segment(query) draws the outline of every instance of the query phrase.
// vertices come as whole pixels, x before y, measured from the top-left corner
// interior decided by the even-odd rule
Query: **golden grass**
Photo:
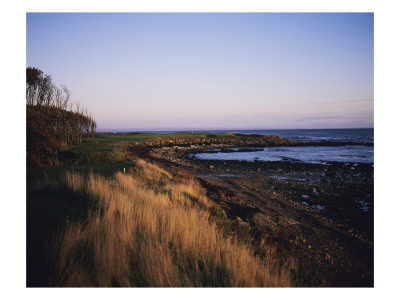
[[[289,265],[278,266],[278,261],[271,255],[264,259],[256,257],[250,246],[222,233],[211,220],[209,209],[215,205],[208,201],[202,188],[195,180],[188,178],[175,178],[169,173],[152,164],[139,160],[135,171],[128,174],[118,173],[111,180],[91,174],[87,180],[77,174],[69,173],[66,177],[66,185],[78,193],[86,193],[95,202],[86,222],[68,223],[61,235],[56,239],[52,250],[53,272],[50,284],[54,286],[145,286],[149,287],[164,286],[178,287],[183,286],[245,286],[252,287],[275,286],[290,286]]]

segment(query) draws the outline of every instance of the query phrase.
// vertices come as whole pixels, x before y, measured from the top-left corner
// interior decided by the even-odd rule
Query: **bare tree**
[[[82,143],[83,140],[87,142],[93,141],[95,137],[96,123],[85,107],[81,107],[79,103],[75,103],[75,109],[73,109],[74,105],[70,102],[71,93],[66,86],[56,87],[52,82],[51,76],[43,73],[40,69],[28,67],[26,71],[26,86],[27,120],[27,151],[28,155],[46,155],[46,151],[52,153],[57,151],[60,146],[65,145]]]

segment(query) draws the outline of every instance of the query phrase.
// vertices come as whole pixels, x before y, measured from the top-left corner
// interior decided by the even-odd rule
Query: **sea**
[[[252,161],[279,161],[298,162],[320,164],[328,164],[332,162],[351,163],[355,164],[362,163],[374,164],[374,149],[373,145],[374,139],[374,131],[372,127],[367,129],[302,129],[280,130],[237,130],[227,131],[221,130],[211,131],[216,133],[223,132],[235,132],[247,134],[279,135],[283,138],[297,140],[314,142],[323,141],[357,143],[357,145],[334,146],[312,146],[290,147],[246,148],[248,149],[231,148],[232,152],[227,153],[217,149],[203,153],[199,153],[192,155],[198,159],[213,160],[229,160]]]

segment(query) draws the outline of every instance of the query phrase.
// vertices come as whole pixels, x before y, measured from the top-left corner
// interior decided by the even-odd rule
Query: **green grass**
[[[143,132],[131,132],[129,133],[100,133],[96,134],[95,142],[85,143],[77,145],[73,145],[62,148],[61,151],[70,152],[78,154],[86,154],[100,152],[114,152],[119,150],[126,145],[133,142],[142,142],[159,138],[174,138],[179,137],[186,138],[190,137],[201,138],[224,138],[245,139],[259,137],[259,135],[249,135],[234,133],[220,133],[198,132],[193,133],[189,132],[166,133],[166,134]]]
[[[154,139],[165,138],[191,138],[228,138],[241,139],[254,138],[254,135],[247,135],[232,133],[218,133],[198,132],[194,133],[188,132],[169,133],[165,134],[142,132],[131,132],[129,133],[99,133],[97,134],[94,142],[85,143],[63,147],[59,152],[59,160],[64,164],[74,164],[78,165],[85,164],[106,164],[122,160],[124,160],[124,148],[133,142],[143,142]]]
[[[63,150],[69,151],[82,152],[86,152],[105,151],[109,150],[118,143],[125,142],[141,142],[156,138],[177,137],[183,137],[212,138],[233,138],[231,137],[244,138],[255,137],[259,135],[248,135],[232,133],[220,133],[198,132],[193,133],[189,132],[182,132],[161,134],[159,133],[135,132],[131,132],[129,133],[100,133],[96,134],[95,141],[90,143],[85,143],[78,145],[74,145],[63,148]]]
[[[72,151],[80,153],[85,152],[108,151],[112,149],[116,144],[123,142],[141,142],[156,138],[175,137],[199,137],[203,138],[210,137],[232,137],[236,135],[232,133],[219,133],[195,132],[196,133],[186,132],[170,133],[162,134],[158,133],[136,132],[131,132],[129,133],[100,133],[96,134],[95,141],[90,143],[83,143],[78,145],[74,145],[63,148],[62,150],[68,151]]]
[[[165,138],[175,138],[179,137],[186,138],[192,137],[197,138],[225,138],[243,140],[251,138],[260,137],[259,135],[247,135],[235,133],[184,132],[161,134],[162,133],[139,132],[132,132],[128,133],[97,133],[94,142],[84,143],[77,145],[73,145],[62,148],[59,152],[59,160],[62,166],[42,167],[27,167],[27,183],[29,184],[37,180],[42,180],[45,174],[51,178],[55,176],[59,176],[67,171],[72,171],[77,172],[86,176],[90,171],[106,177],[111,177],[116,171],[122,171],[125,167],[127,172],[129,168],[134,166],[133,163],[127,161],[125,153],[125,148],[133,142],[144,142],[152,139]]]
[[[133,132],[131,133],[98,133],[94,142],[68,146],[60,149],[61,162],[66,164],[59,166],[37,167],[27,167],[27,181],[28,187],[39,180],[44,180],[45,174],[50,178],[58,178],[63,175],[67,171],[74,171],[86,176],[90,171],[106,177],[110,177],[118,171],[123,171],[124,167],[128,172],[129,168],[135,167],[133,163],[126,160],[123,153],[125,146],[132,142],[140,142],[155,138],[164,137],[175,137],[179,136],[186,137],[192,136],[201,137],[207,137],[208,133],[193,133],[187,132],[166,134]],[[229,134],[216,134],[219,136],[232,136]]]

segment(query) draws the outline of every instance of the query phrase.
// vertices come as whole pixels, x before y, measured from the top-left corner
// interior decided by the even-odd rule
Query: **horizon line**
[[[161,131],[159,132],[166,131],[183,132],[192,131],[196,132],[203,131],[213,131],[211,130],[224,131],[222,130],[232,131],[236,130],[241,131],[247,130],[246,131],[252,130],[256,131],[281,130],[339,130],[362,129],[374,129],[374,127],[357,127],[335,128],[261,128],[204,128],[189,128],[185,127],[183,128],[135,128],[137,129],[129,128],[101,128],[95,131],[100,132],[113,132],[117,131],[134,132],[140,132]]]

